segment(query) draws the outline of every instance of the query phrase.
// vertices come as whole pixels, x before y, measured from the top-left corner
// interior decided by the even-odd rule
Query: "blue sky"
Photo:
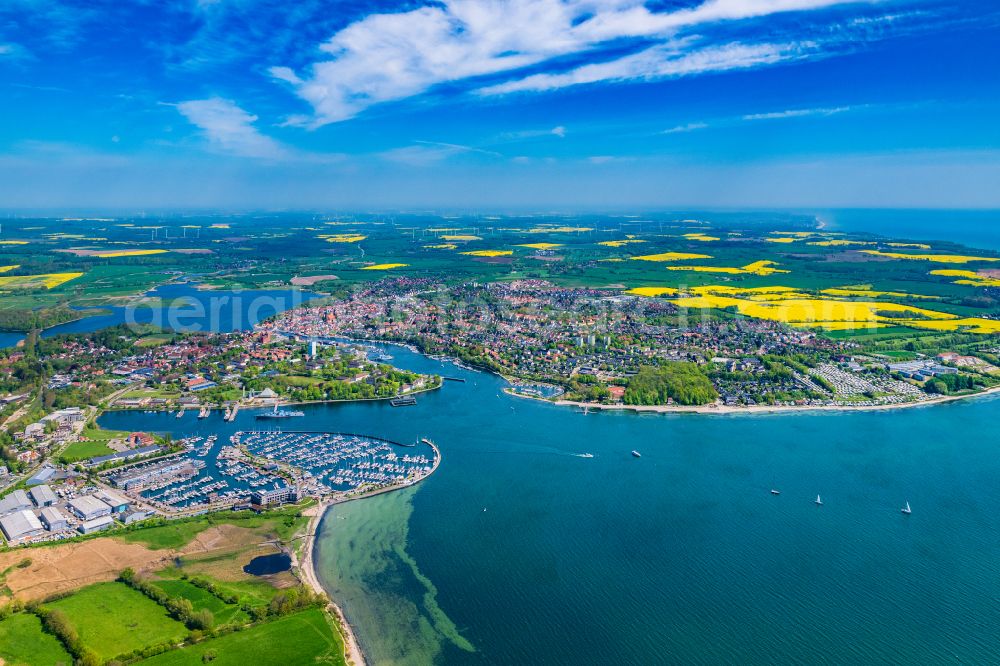
[[[0,206],[11,208],[396,208],[400,207],[617,209],[677,206],[758,207],[849,206],[1000,207],[1000,6],[992,2],[789,0],[445,0],[431,3],[297,0],[4,0],[0,8]]]

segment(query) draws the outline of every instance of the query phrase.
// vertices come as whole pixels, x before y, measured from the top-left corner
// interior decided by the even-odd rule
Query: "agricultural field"
[[[43,631],[40,619],[33,614],[17,613],[0,621],[0,662],[10,666],[55,666],[59,664],[72,664],[72,658],[55,637]]]
[[[139,663],[150,666],[176,666],[198,665],[209,662],[222,666],[284,666],[288,664],[344,664],[342,639],[325,612],[318,609],[310,609],[241,631],[229,634],[147,659]]]
[[[104,661],[155,645],[177,642],[183,639],[188,632],[184,625],[170,618],[163,608],[137,591],[119,582],[107,582],[90,586],[62,599],[46,604],[47,608],[61,611],[76,630],[83,645],[91,649]]]

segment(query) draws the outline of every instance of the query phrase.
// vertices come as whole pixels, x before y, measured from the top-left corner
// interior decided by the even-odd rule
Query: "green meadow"
[[[72,658],[55,637],[43,631],[39,618],[33,614],[18,613],[0,621],[0,662],[10,666],[54,666],[61,664],[68,666],[73,662]]]
[[[179,642],[189,633],[185,626],[169,617],[163,608],[140,593],[119,582],[97,583],[63,598],[45,605],[50,608],[62,611],[76,630],[83,645],[91,649],[104,661],[155,645]]]
[[[344,664],[342,639],[339,634],[331,625],[328,615],[321,609],[310,609],[274,621],[205,641],[144,660],[142,664],[150,666],[182,666],[209,663],[220,666],[283,666],[295,664],[327,664],[332,666]]]

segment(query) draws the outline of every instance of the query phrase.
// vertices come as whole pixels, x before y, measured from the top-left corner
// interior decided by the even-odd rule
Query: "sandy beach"
[[[331,503],[323,502],[307,509],[304,513],[310,518],[305,531],[301,560],[296,563],[297,568],[303,582],[311,588],[314,592],[328,596],[326,591],[320,583],[316,574],[313,554],[316,535],[323,516]],[[328,607],[329,611],[337,617],[344,641],[345,647],[345,658],[348,664],[354,666],[365,666],[366,662],[355,635],[341,608],[331,599]]]

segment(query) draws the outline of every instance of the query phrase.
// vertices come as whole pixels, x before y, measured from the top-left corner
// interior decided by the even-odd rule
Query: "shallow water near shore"
[[[997,662],[1000,650],[993,628],[999,622],[1000,466],[995,429],[1000,399],[991,397],[896,411],[721,416],[593,413],[505,395],[499,378],[434,361],[397,346],[385,346],[399,367],[465,378],[418,397],[418,406],[393,408],[386,403],[311,405],[292,429],[360,431],[404,442],[430,436],[442,450],[441,467],[418,487],[333,507],[323,519],[317,543],[317,574],[344,610],[373,664],[652,663],[861,663]],[[252,426],[252,414],[241,414],[233,425],[135,413],[108,413],[101,421],[105,427],[155,430],[205,428],[221,433]],[[911,517],[899,512],[906,500],[913,506]]]

